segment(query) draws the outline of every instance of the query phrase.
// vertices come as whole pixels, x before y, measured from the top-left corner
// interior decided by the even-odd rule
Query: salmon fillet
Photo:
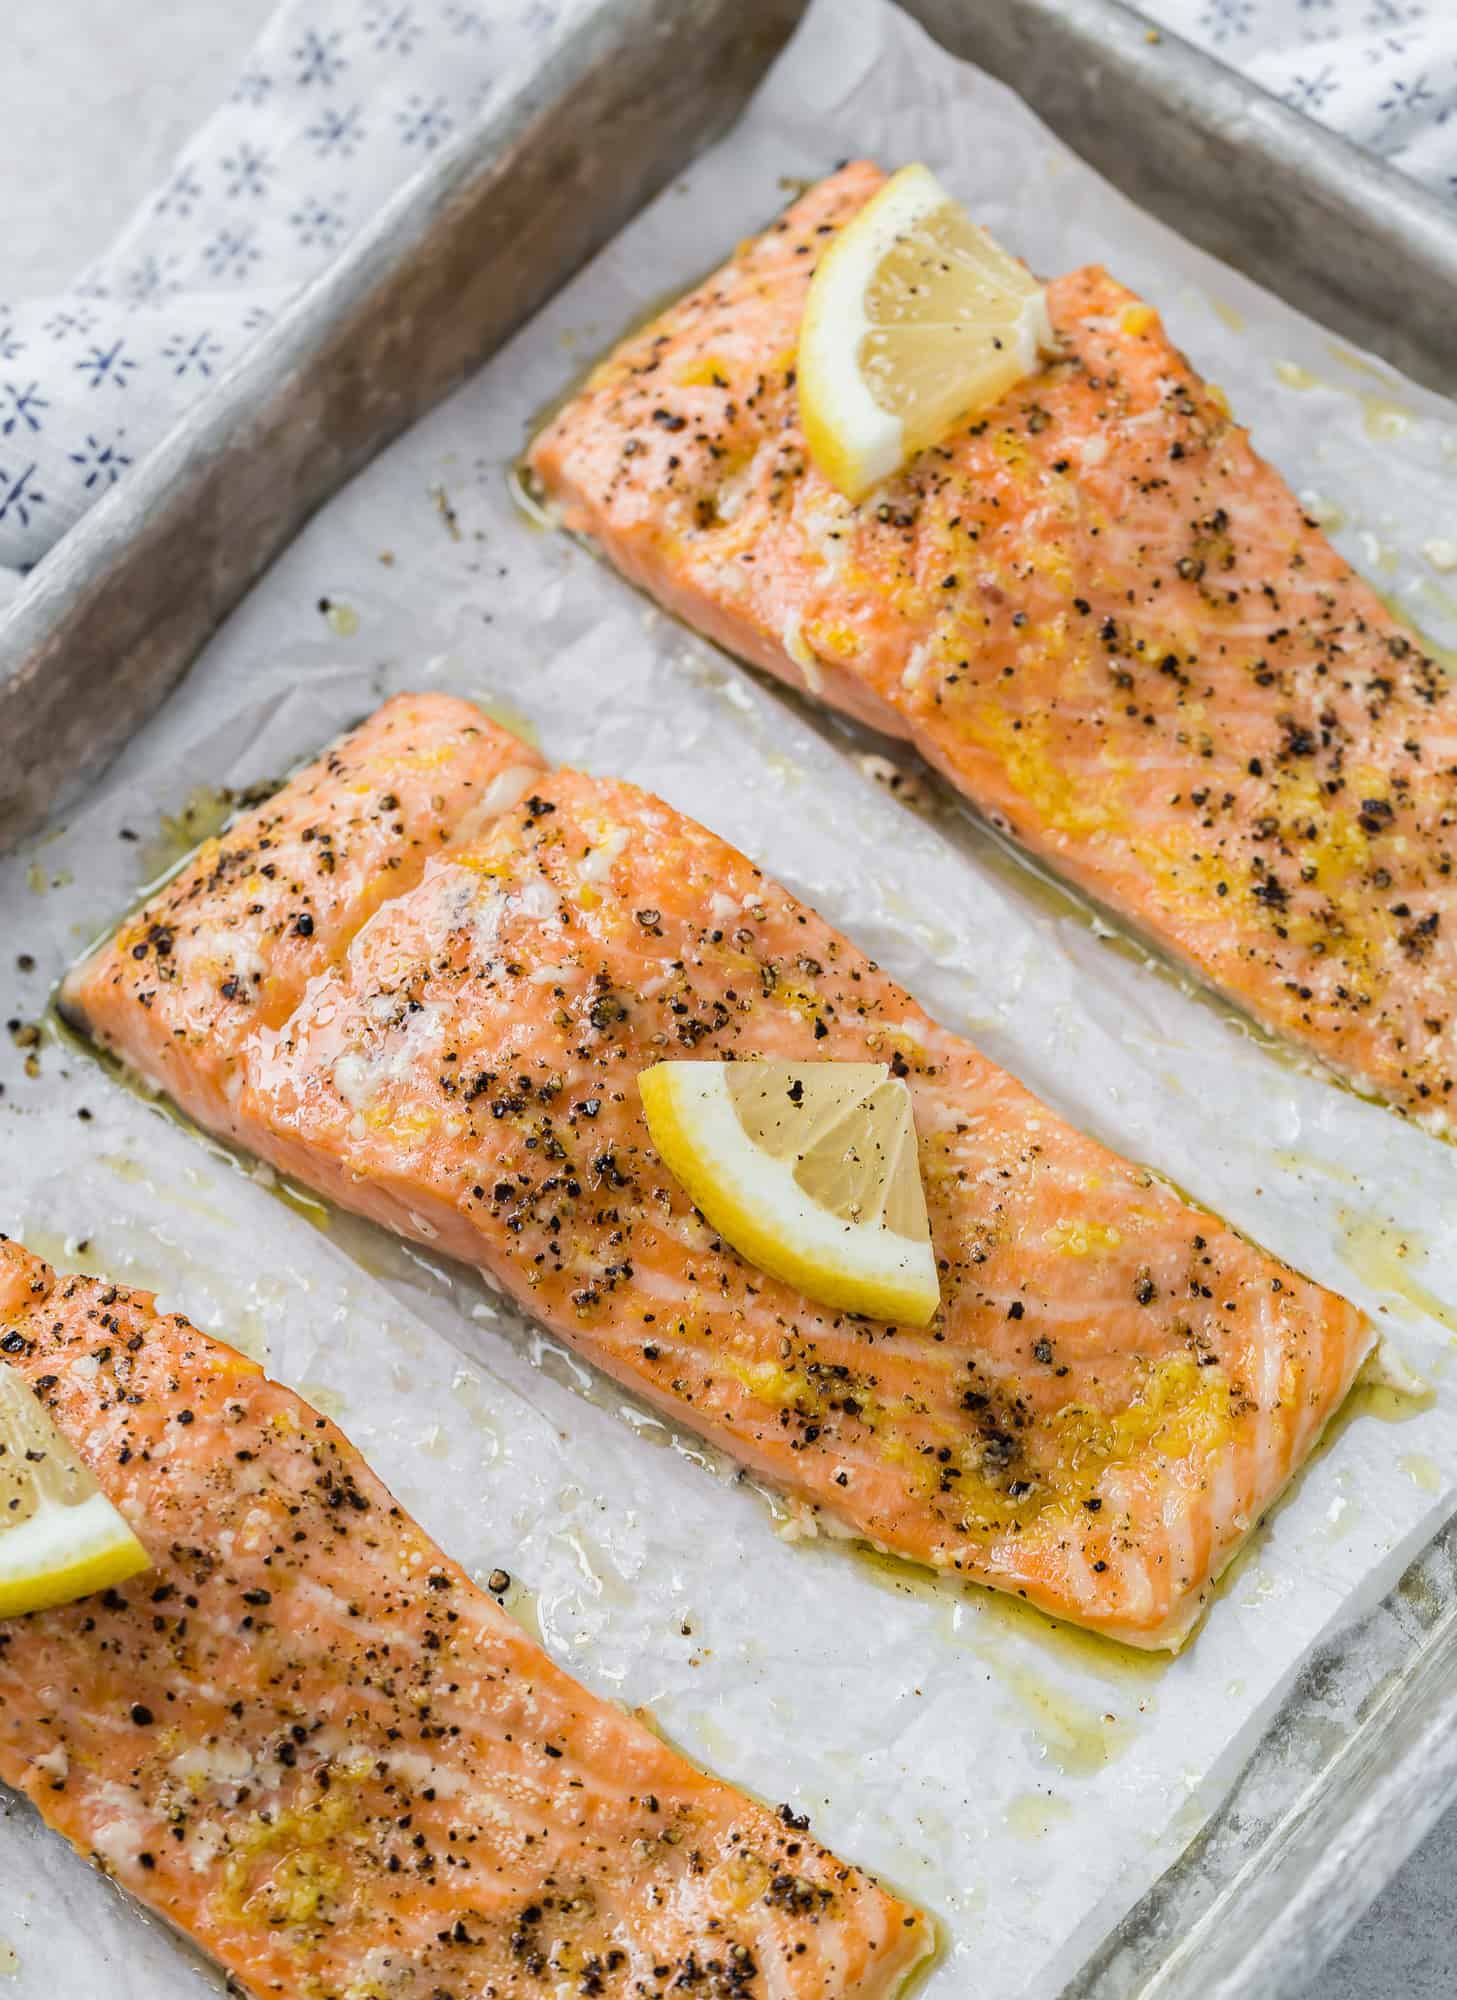
[[[250,1994],[300,2000],[436,2000],[557,1994],[738,2000],[886,2000],[932,1946],[927,1919],[818,1847],[787,1806],[776,1813],[698,1771],[642,1726],[573,1682],[403,1512],[338,1429],[252,1363],[138,1292],[56,1272],[0,1238],[0,1321],[4,1349],[149,1550],[154,1566],[116,1591],[6,1622],[0,1632],[0,1773],[86,1856],[203,1948]]]
[[[438,693],[393,698],[262,804],[201,845],[155,897],[126,921],[108,944],[105,975],[132,1022],[126,1058],[203,1126],[232,1135],[231,1104],[240,1082],[239,1053],[259,1025],[286,1021],[311,978],[338,959],[357,929],[383,900],[418,881],[427,860],[450,837],[520,797],[542,765],[540,755],[467,702]]]
[[[1371,1339],[1365,1317],[1061,1120],[969,1045],[936,1024],[877,966],[720,838],[634,786],[561,771],[541,774],[529,796],[432,858],[415,887],[383,904],[278,1028],[260,1024],[244,1047],[230,1127],[250,1149],[347,1207],[474,1266],[603,1369],[840,1527],[894,1552],[1025,1596],[1057,1614],[1139,1645],[1177,1646],[1196,1620],[1214,1576],[1302,1459],[1343,1397]],[[650,1145],[636,1076],[664,1057],[888,1062],[911,1088],[943,1309],[929,1331],[898,1328],[818,1307],[744,1262],[705,1225]],[[66,983],[64,1006],[145,1070],[148,1022],[108,946]]]
[[[1047,296],[1061,355],[856,506],[834,492],[808,460],[794,390],[795,350],[806,291],[821,250],[883,182],[878,168],[860,161],[824,180],[705,283],[619,347],[536,440],[529,461],[567,526],[595,537],[626,575],[726,649],[915,747],[999,828],[1354,1086],[1446,1131],[1457,1067],[1457,925],[1450,914],[1457,779],[1457,705],[1448,677],[1332,546],[1166,334],[1155,311],[1095,266],[1056,278]]]

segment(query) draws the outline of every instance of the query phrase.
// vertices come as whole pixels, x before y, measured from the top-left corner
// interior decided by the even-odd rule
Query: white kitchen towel
[[[226,102],[186,147],[167,181],[67,294],[0,305],[0,570],[25,571],[201,397],[285,303],[428,157],[501,100],[510,86],[601,0],[282,0]],[[1457,196],[1457,0],[1145,0],[1145,12],[1239,66],[1290,102]]]

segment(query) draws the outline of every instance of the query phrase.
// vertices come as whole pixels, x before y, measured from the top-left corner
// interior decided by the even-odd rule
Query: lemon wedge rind
[[[935,1316],[939,1288],[915,1154],[914,1124],[907,1087],[881,1064],[660,1063],[638,1077],[653,1145],[711,1225],[743,1258],[823,1305],[897,1323],[924,1326]],[[766,1126],[763,1105],[784,1093],[785,1117]],[[748,1127],[734,1093],[744,1088],[757,1092]],[[790,1111],[788,1091],[798,1085],[800,1105]],[[836,1168],[847,1158],[853,1189]]]
[[[925,165],[913,164],[892,175],[830,243],[811,281],[800,331],[796,369],[800,416],[811,458],[837,489],[856,502],[961,421],[997,401],[1056,347],[1042,287],[990,234],[974,223]]]
[[[0,1619],[67,1603],[117,1585],[151,1565],[146,1550],[105,1495],[99,1491],[75,1507],[47,1507],[16,1527],[0,1531]]]
[[[0,1364],[0,1562],[0,1619],[40,1611],[113,1587],[151,1565],[145,1548],[49,1418],[22,1375],[7,1364]]]

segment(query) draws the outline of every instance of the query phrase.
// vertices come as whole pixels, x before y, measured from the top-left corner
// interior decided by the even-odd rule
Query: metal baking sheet
[[[218,624],[322,500],[481,363],[636,209],[733,118],[796,22],[803,0],[602,0],[518,93],[413,178],[329,271],[305,289],[215,390],[39,564],[0,622],[0,852],[81,788],[174,686]]]
[[[1457,1781],[1452,1682],[1453,1549],[1441,1538],[1384,1604],[1311,1663],[1225,1804],[1189,1852],[1073,1978],[1066,1991],[1096,1997],[1278,1994],[1305,1976],[1451,1794]],[[350,322],[362,345],[352,348],[330,316],[294,329],[302,345],[288,351],[292,387],[270,369],[284,366],[272,343],[208,411],[207,430],[188,426],[142,474],[151,483],[153,512],[134,520],[128,512],[138,483],[117,493],[106,538],[92,546],[103,560],[93,574],[73,552],[82,549],[104,511],[87,523],[65,550],[76,594],[70,615],[84,611],[93,588],[115,608],[131,602],[135,624],[127,629],[143,634],[156,628],[152,664],[173,677],[233,596],[244,590],[255,551],[229,574],[224,563],[226,535],[209,543],[219,497],[230,479],[278,504],[268,525],[269,553],[288,527],[372,448],[416,415],[468,365],[475,350],[457,344],[448,369],[434,377],[422,356],[419,404],[408,400],[414,342],[423,336],[411,313],[396,309],[425,293],[393,291],[396,271],[417,270],[398,242],[384,254],[375,289],[364,287],[376,340],[385,340],[397,404],[369,413],[290,516],[295,491],[311,468],[280,451],[289,445],[286,413],[310,406],[288,400],[332,385],[348,354],[356,368],[367,366],[372,348],[360,325]],[[1199,185],[1200,148],[1174,142],[1187,113],[1179,109],[1193,78],[1207,75],[1211,91],[1226,91],[1224,72],[1166,41],[1146,41],[1144,26],[1124,10],[1075,4],[1060,11],[1081,43],[1063,41],[1061,62],[1041,81],[1029,65],[1027,87],[1039,108],[1076,121],[1079,75],[1086,95],[1082,113],[1090,133],[1101,122],[1115,135],[1120,120],[1144,122],[1168,142],[1157,173],[1181,204],[1172,219],[1196,237],[1212,215],[1233,226],[1235,202],[1227,214]],[[1043,49],[1038,34],[1062,32],[1046,8],[1016,1],[1001,9],[911,7],[963,55],[981,56],[1005,75],[1019,48]],[[1444,252],[1438,237],[1422,234],[1425,197],[1403,206],[1404,194],[1418,195],[1377,169],[1377,188],[1393,182],[1393,213],[1404,218],[1426,251],[1407,262],[1398,244],[1391,246],[1380,297],[1389,297],[1392,278],[1428,297]],[[719,49],[731,49],[745,63],[735,82],[740,94],[795,9],[777,12],[772,33],[766,15],[741,7]],[[1233,84],[1251,131],[1264,135],[1266,172],[1284,143],[1304,139],[1310,130],[1242,85]],[[574,48],[576,88],[599,87],[593,70],[603,48],[618,48],[602,22],[609,15],[643,35],[667,9],[604,9],[592,31],[608,37],[591,57]],[[202,561],[187,575],[186,506],[179,495],[211,496],[201,545],[222,567]],[[72,637],[58,641],[50,663],[72,661],[76,672],[98,674],[104,619],[89,629],[90,653]],[[493,169],[515,190],[516,208],[476,208],[474,227],[479,234],[498,216],[529,214],[530,189],[542,184],[512,181],[515,165]],[[450,236],[449,205],[418,187],[409,198],[423,203],[467,263],[471,238]],[[496,310],[520,317],[554,279],[540,272]],[[1383,346],[1330,295],[1316,309],[1347,334]],[[1291,200],[1285,226],[1296,232],[1313,214],[1329,213],[1329,188],[1309,191],[1312,207]],[[1157,207],[1138,177],[1148,171],[1146,148],[1123,161],[1124,185]],[[1442,357],[1435,345],[1427,367],[1384,343],[1390,356],[1436,382]],[[1361,288],[1359,267],[1348,273],[1355,297],[1374,313],[1379,283]],[[679,121],[681,156],[703,135],[687,114]],[[241,414],[273,411],[272,427],[239,429]],[[97,679],[70,682],[71,706],[85,689],[95,705]],[[744,40],[744,23],[765,33],[764,52]],[[1361,187],[1343,181],[1343,200],[1360,208]],[[682,105],[684,73],[670,72],[675,106]],[[42,571],[22,611],[44,600]],[[623,210],[657,183],[648,171]],[[1268,280],[1271,274],[1252,248],[1248,267]],[[608,234],[618,212],[601,212],[599,234]],[[540,118],[558,99],[533,96]],[[1162,86],[1146,65],[1168,62]],[[1099,164],[1116,181],[1118,161],[1101,157]],[[1332,146],[1343,159],[1348,150],[1318,138],[1322,158]],[[163,599],[157,568],[172,573]],[[457,322],[456,341],[468,339],[470,326]],[[45,734],[44,714],[34,724],[39,743]],[[657,153],[656,181],[668,170]]]
[[[803,12],[804,0],[603,0],[542,71],[486,123],[425,169],[124,483],[97,506],[37,570],[0,620],[0,851],[38,824],[113,754],[184,672],[212,631],[312,511],[365,461],[483,360],[599,243],[732,118]],[[1113,0],[912,0],[911,10],[948,48],[1002,78],[1115,185],[1207,249],[1428,385],[1451,391],[1457,376],[1450,310],[1457,291],[1457,219],[1451,207]]]
[[[1451,327],[1457,288],[1457,210],[1408,176],[1304,116],[1119,0],[908,0],[908,8],[947,48],[1009,84],[1061,138],[1128,196],[1191,241],[1424,384],[1449,395],[1457,388],[1457,346]]]

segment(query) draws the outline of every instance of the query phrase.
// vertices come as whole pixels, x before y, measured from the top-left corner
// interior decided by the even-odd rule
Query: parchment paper
[[[791,181],[857,153],[929,161],[992,229],[1046,271],[1099,257],[1151,298],[1356,561],[1438,638],[1457,639],[1444,567],[1457,558],[1457,427],[1453,410],[1340,345],[1129,207],[995,85],[948,59],[882,0],[821,0],[739,129],[661,199],[493,365],[378,461],[301,535],[81,815],[0,875],[0,985],[19,1021],[36,1018],[62,965],[127,902],[159,856],[148,844],[195,788],[274,776],[392,689],[432,683],[475,695],[536,732],[550,756],[645,783],[740,844],[1059,1110],[1164,1172],[1301,1268],[1366,1303],[1435,1385],[1434,1402],[1400,1427],[1365,1415],[1343,1426],[1259,1535],[1186,1655],[1163,1667],[1075,1638],[999,1599],[872,1563],[827,1540],[786,1540],[783,1510],[492,1303],[481,1287],[360,1225],[291,1204],[58,1041],[0,1049],[0,1226],[65,1264],[159,1287],[167,1303],[248,1347],[340,1419],[408,1506],[478,1575],[501,1565],[517,1579],[512,1601],[560,1661],[605,1696],[647,1709],[689,1754],[761,1794],[811,1811],[816,1834],[924,1902],[945,1926],[929,2000],[1051,1994],[1199,1827],[1312,1643],[1386,1588],[1452,1505],[1457,1479],[1457,1397],[1447,1369],[1457,1325],[1457,1152],[1295,1065],[1010,866],[953,812],[909,809],[863,769],[863,749],[657,614],[585,550],[527,523],[506,483],[532,415],[631,320],[768,217]],[[15,1805],[0,1828],[0,1957],[22,1995],[164,2000],[216,1989],[216,1978]]]

